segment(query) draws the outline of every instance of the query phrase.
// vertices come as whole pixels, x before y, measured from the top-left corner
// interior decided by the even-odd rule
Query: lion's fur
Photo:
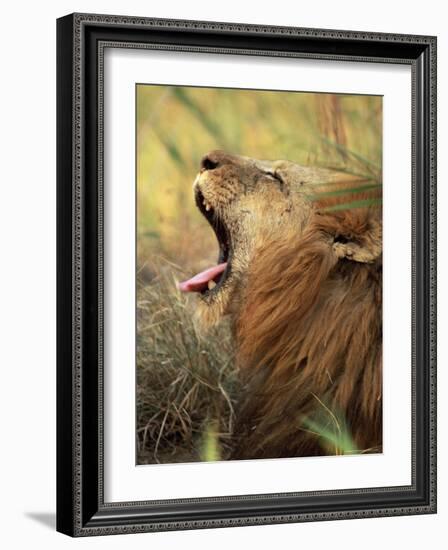
[[[342,411],[358,451],[380,451],[382,438],[381,313],[381,255],[376,253],[380,244],[377,222],[368,211],[353,210],[337,215],[315,214],[298,241],[294,232],[280,242],[265,243],[257,253],[249,271],[244,305],[236,322],[239,365],[247,381],[246,398],[239,407],[235,432],[237,438],[232,458],[260,458],[328,454],[320,439],[306,429],[305,421],[325,406],[332,411]],[[346,243],[335,240],[341,236],[370,244],[364,250],[372,253],[368,263],[341,257],[340,248]]]
[[[209,154],[195,185],[226,223],[235,249],[230,276],[219,293],[202,299],[201,314],[205,320],[215,322],[224,313],[232,315],[238,364],[245,386],[245,393],[236,410],[232,459],[307,456],[339,452],[337,445],[329,446],[310,426],[317,419],[337,430],[347,427],[355,446],[351,451],[378,452],[382,449],[382,231],[380,208],[338,208],[347,202],[347,191],[359,190],[350,196],[356,201],[378,197],[380,192],[377,186],[323,169],[303,167],[286,161],[258,161],[217,151]],[[273,172],[281,177],[281,184],[272,177]],[[229,185],[233,194],[229,199]]]

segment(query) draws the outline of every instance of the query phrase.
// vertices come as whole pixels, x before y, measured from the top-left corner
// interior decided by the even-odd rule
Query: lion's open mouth
[[[198,208],[213,228],[219,244],[219,254],[217,264],[195,275],[191,278],[178,284],[179,288],[182,292],[199,292],[204,295],[210,295],[219,292],[225,282],[230,275],[232,251],[230,236],[229,232],[224,222],[212,206],[207,203],[201,191],[198,189],[195,190],[195,201]]]

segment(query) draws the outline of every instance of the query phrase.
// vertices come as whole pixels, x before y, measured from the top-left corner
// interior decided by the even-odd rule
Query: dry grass
[[[161,462],[185,462],[203,460],[213,460],[225,455],[233,424],[233,408],[238,390],[237,377],[233,366],[230,328],[225,324],[205,335],[195,325],[192,304],[176,290],[176,274],[181,277],[179,270],[166,262],[151,269],[156,274],[149,284],[139,284],[137,304],[138,328],[137,339],[137,460],[139,464]]]
[[[224,321],[217,327],[204,334],[195,322],[194,311],[195,296],[185,296],[177,290],[176,283],[186,275],[179,267],[169,262],[160,260],[146,271],[152,274],[152,281],[138,281],[137,304],[137,464],[209,461],[225,459],[232,441],[234,414],[241,388],[233,359],[234,348],[229,323]],[[378,452],[377,449],[357,449],[352,439],[350,427],[346,424],[343,411],[331,411],[319,397],[315,396],[317,402],[314,415],[302,418],[303,429],[315,434],[329,455]]]

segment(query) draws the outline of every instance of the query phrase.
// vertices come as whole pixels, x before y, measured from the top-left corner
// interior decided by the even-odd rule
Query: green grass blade
[[[328,145],[335,148],[338,152],[354,159],[366,168],[369,172],[377,174],[379,172],[379,168],[376,163],[357,153],[347,148],[347,147],[337,143],[330,140],[324,136],[320,136],[321,140]]]
[[[325,168],[344,173],[348,175],[352,175],[358,178],[357,180],[353,181],[347,180],[343,180],[325,181],[314,183],[312,184],[313,188],[316,187],[328,186],[348,184],[359,184],[371,182],[375,182],[374,185],[382,185],[382,183],[377,181],[376,178],[370,177],[365,177],[359,174],[355,174],[334,167],[330,167],[321,165],[315,165],[324,168]]]
[[[214,138],[221,142],[223,146],[227,146],[227,141],[220,128],[207,114],[187,93],[183,88],[174,88],[173,93],[177,100],[185,106],[197,119]]]
[[[320,209],[321,212],[339,211],[344,210],[359,208],[373,207],[378,206],[382,203],[382,199],[364,199],[366,200],[361,200],[344,203],[331,206]]]
[[[220,460],[220,456],[219,443],[217,431],[216,427],[216,423],[213,422],[208,424],[204,433],[203,438],[203,443],[201,455],[201,460],[208,462],[216,461]]]
[[[178,167],[180,167],[182,170],[187,164],[179,148],[176,144],[174,140],[169,140],[163,137],[161,133],[157,131],[154,126],[152,129],[154,133],[165,148],[168,154]]]
[[[312,166],[323,168],[337,172],[343,173],[352,176],[359,178],[364,181],[374,181],[378,183],[381,182],[381,176],[380,172],[373,174],[370,172],[366,174],[365,172],[361,172],[345,165],[341,165],[323,162],[318,160],[313,160]]]
[[[365,185],[360,187],[356,187],[345,189],[341,189],[330,191],[319,192],[315,194],[309,195],[310,200],[318,200],[322,198],[339,196],[344,195],[361,193],[367,191],[371,191],[377,189],[382,188],[382,184],[373,184],[369,185]]]
[[[330,446],[335,448],[339,454],[352,454],[357,451],[356,446],[346,425],[344,425],[339,429],[331,429],[322,423],[313,420],[305,417],[303,420],[303,425],[321,438],[326,446]]]

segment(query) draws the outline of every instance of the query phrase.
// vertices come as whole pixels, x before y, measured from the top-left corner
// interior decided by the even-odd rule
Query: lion
[[[236,350],[236,362],[244,384],[243,396],[237,405],[232,450],[228,459],[255,459],[341,454],[339,439],[348,431],[352,444],[348,452],[382,452],[382,228],[379,187],[358,177],[322,168],[307,167],[288,161],[261,161],[216,150],[202,158],[200,170],[193,186],[197,207],[213,228],[219,244],[219,257],[216,265],[179,284],[180,291],[198,293],[198,312],[205,325],[215,325],[224,315],[230,315]],[[322,435],[330,430],[336,437]]]

